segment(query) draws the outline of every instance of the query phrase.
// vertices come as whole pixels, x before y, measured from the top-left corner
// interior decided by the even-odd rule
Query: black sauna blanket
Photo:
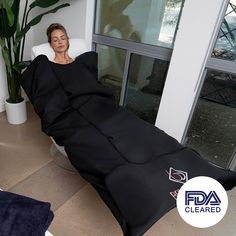
[[[130,112],[115,105],[112,93],[101,85],[97,80],[97,54],[93,52],[88,52],[79,56],[70,64],[64,65],[51,62],[43,55],[38,56],[23,73],[21,83],[41,120],[42,130],[48,135],[53,137],[57,144],[65,146],[66,151],[71,162],[85,179],[92,184],[117,219],[125,236],[136,236],[141,235],[164,214],[176,206],[176,194],[178,190],[186,180],[200,175],[213,177],[222,183],[227,190],[236,185],[236,173],[216,167],[204,160],[194,151],[184,147],[174,139],[158,128],[140,119]]]

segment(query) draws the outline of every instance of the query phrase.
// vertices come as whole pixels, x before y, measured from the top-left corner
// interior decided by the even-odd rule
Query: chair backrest
[[[68,54],[73,58],[87,51],[88,51],[85,40],[81,38],[72,38],[68,40],[70,45],[69,47]],[[31,52],[31,58],[32,60],[39,55],[45,55],[47,56],[49,60],[53,61],[55,56],[55,54],[49,43],[45,43],[32,47]]]

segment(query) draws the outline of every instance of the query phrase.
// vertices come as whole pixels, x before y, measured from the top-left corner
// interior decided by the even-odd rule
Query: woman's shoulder
[[[47,56],[43,54],[38,55],[37,58],[36,56],[34,60],[38,60],[43,59],[49,60]]]
[[[27,67],[26,69],[33,68],[37,67],[38,65],[43,63],[44,64],[48,62],[49,61],[46,55],[37,55],[39,56],[35,57]]]
[[[40,61],[49,61],[48,57],[46,55],[42,54],[39,55],[32,60],[32,63],[36,63]]]
[[[75,60],[83,60],[81,61],[92,60],[97,59],[97,52],[93,51],[90,51],[83,53],[76,57]]]

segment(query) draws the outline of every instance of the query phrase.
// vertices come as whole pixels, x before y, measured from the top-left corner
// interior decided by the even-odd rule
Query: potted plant
[[[19,79],[21,75],[21,71],[30,63],[28,62],[23,62],[23,57],[26,33],[30,30],[31,27],[39,23],[44,15],[46,15],[50,13],[54,13],[58,10],[69,5],[68,3],[60,5],[52,9],[50,9],[36,16],[33,16],[31,20],[29,20],[30,13],[35,7],[44,8],[48,8],[59,2],[59,0],[35,0],[29,5],[29,0],[25,0],[24,4],[20,4],[21,0],[0,0],[0,44],[5,65],[6,71],[7,82],[8,90],[9,97],[5,101],[5,105],[7,114],[7,118],[10,123],[14,124],[18,124],[22,123],[26,121],[26,107],[25,102],[21,95],[21,90],[20,83]],[[22,18],[20,15],[19,17],[20,7],[24,6]],[[18,111],[18,107],[21,107],[22,110]]]

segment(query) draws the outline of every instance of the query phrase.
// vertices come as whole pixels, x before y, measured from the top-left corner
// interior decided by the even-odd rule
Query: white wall
[[[7,95],[7,90],[6,79],[5,64],[4,66],[1,50],[0,52],[0,112],[4,110],[5,109],[4,104],[4,100]]]
[[[47,28],[51,23],[58,22],[64,25],[67,30],[69,37],[73,38],[78,37],[85,38],[88,43],[88,48],[91,48],[92,38],[94,11],[95,0],[61,0],[57,5],[64,3],[70,3],[70,7],[63,8],[55,13],[49,14],[43,17],[40,23],[32,28],[27,34],[25,47],[24,60],[30,60],[30,53],[32,46],[47,42],[46,31]],[[1,54],[0,55],[0,112],[4,110],[4,100],[7,95],[7,91],[5,71]],[[42,12],[42,9],[35,9],[32,11],[32,15],[35,16]]]
[[[46,31],[47,27],[52,23],[61,23],[67,30],[68,35],[72,38],[77,37],[84,37],[85,35],[86,5],[86,0],[61,0],[58,5],[61,4],[66,3],[70,3],[70,6],[59,10],[55,13],[51,14],[49,14],[43,17],[40,23],[33,28],[33,35],[34,33],[33,41],[34,45],[40,44],[46,42],[47,42]],[[38,14],[43,11],[39,8],[34,10],[34,14]]]
[[[86,39],[87,45],[90,50],[92,49],[92,39],[94,23],[95,4],[95,0],[85,0],[86,2],[86,12],[85,10],[86,19],[84,27],[85,29],[85,33],[84,38]]]
[[[224,15],[228,2],[227,0],[201,0],[195,1],[189,0],[185,0],[185,2],[181,18],[173,52],[160,105],[156,122],[157,126],[162,129],[170,135],[174,137],[179,141],[182,139],[186,125],[190,116],[203,75],[207,59],[211,54],[215,39],[218,33],[221,24],[221,20]]]

